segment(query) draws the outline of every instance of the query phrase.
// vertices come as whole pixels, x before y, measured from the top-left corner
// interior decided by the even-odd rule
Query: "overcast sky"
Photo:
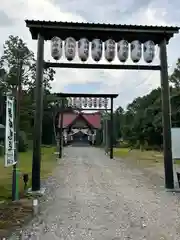
[[[0,28],[1,32],[0,43],[0,51],[2,54],[2,47],[5,40],[11,35],[18,35],[28,44],[29,48],[36,53],[36,41],[31,40],[31,36],[25,25],[24,19],[48,20],[65,21],[94,22],[122,24],[170,25],[176,25],[180,26],[180,0],[173,0],[171,5],[167,0],[100,0],[10,0],[0,0]],[[142,72],[135,71],[93,70],[76,70],[65,69],[57,71],[54,81],[52,85],[54,91],[75,92],[90,92],[95,93],[99,92],[108,93],[119,93],[119,96],[115,103],[117,107],[119,105],[125,106],[129,103],[136,97],[144,95],[160,85],[160,77],[158,72],[140,71]],[[180,57],[180,35],[175,35],[168,45],[168,56],[169,72],[172,71],[178,57]],[[45,56],[46,60],[52,60],[50,54],[50,48],[48,43],[45,44]],[[158,49],[155,62],[159,61]]]

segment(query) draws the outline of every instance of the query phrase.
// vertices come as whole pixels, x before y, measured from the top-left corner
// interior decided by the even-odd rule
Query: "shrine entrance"
[[[58,133],[59,147],[59,158],[63,157],[62,156],[62,151],[63,145],[74,144],[82,145],[86,144],[93,146],[96,142],[96,131],[103,128],[103,139],[104,147],[107,154],[108,152],[111,160],[113,157],[113,136],[114,132],[112,131],[113,127],[113,101],[119,94],[93,94],[71,93],[60,93],[56,95],[60,100],[60,111],[58,115],[58,119],[56,128]],[[74,111],[68,112],[64,110],[68,108],[72,109]],[[105,117],[108,113],[109,118]]]
[[[63,113],[63,142],[65,146],[67,145],[74,144],[78,143],[78,145],[85,145],[83,144],[90,145],[94,145],[96,141],[96,131],[100,129],[101,129],[101,116],[100,112],[86,113],[81,111],[77,111],[73,110],[75,111],[67,112]],[[59,126],[58,126],[60,129],[61,122],[60,124],[61,118],[61,116],[59,116],[59,122],[58,120]]]
[[[74,133],[72,137],[73,137],[72,140],[71,144],[74,145],[82,146],[83,145],[90,145],[90,141],[88,137],[89,137],[88,134],[85,133],[80,130],[78,130],[78,131]]]
[[[165,170],[165,187],[169,189],[174,189],[173,165],[172,158],[171,135],[170,103],[169,92],[167,53],[167,44],[174,34],[179,32],[179,28],[170,26],[165,27],[159,26],[125,25],[85,23],[61,22],[42,21],[26,20],[26,25],[29,29],[33,39],[38,40],[37,48],[36,81],[36,94],[35,98],[36,102],[34,128],[33,151],[32,182],[32,190],[35,191],[40,189],[40,173],[41,151],[41,142],[43,99],[43,70],[48,67],[59,68],[109,69],[124,70],[147,70],[160,71],[161,75],[162,103],[163,135],[164,164]],[[56,62],[44,62],[44,44],[45,40],[52,41],[52,52]],[[68,61],[72,61],[77,53],[76,48],[76,43],[78,40],[78,53],[81,63],[57,62],[62,55],[62,46],[65,50],[65,56]],[[151,64],[154,57],[155,45],[160,49],[160,63],[156,65]],[[103,43],[104,42],[105,57],[108,63],[106,64],[96,64],[102,58]],[[91,53],[92,59],[96,62],[95,64],[85,63],[88,59],[89,51],[89,41],[91,44]],[[110,64],[114,59],[116,49],[118,58],[122,64]],[[140,60],[142,56],[142,43],[143,45],[143,53],[146,64],[137,64]],[[129,56],[129,44],[130,46],[132,64],[124,64],[126,62]],[[112,157],[112,147],[109,155]],[[64,97],[68,97],[65,93]]]

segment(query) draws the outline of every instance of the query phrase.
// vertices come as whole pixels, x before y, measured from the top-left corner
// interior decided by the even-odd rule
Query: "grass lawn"
[[[114,156],[124,158],[128,158],[135,159],[140,162],[145,163],[163,163],[163,153],[156,151],[148,151],[132,150],[129,148],[115,148],[114,151]],[[180,159],[176,159],[175,161],[174,159],[174,164],[180,165]]]
[[[175,164],[180,165],[180,159],[176,159],[174,162]]]
[[[4,158],[0,158],[0,201],[5,200],[5,204],[0,204],[0,239],[2,239],[9,236],[11,230],[16,230],[20,228],[24,225],[26,221],[29,221],[32,216],[32,200],[27,198],[23,198],[23,187],[24,185],[22,177],[22,173],[28,173],[30,178],[29,185],[31,184],[31,179],[32,157],[32,150],[24,153],[20,153],[19,156],[18,168],[20,173],[19,176],[19,193],[21,200],[17,202],[11,202],[12,177],[12,167],[4,168]],[[47,177],[52,174],[53,169],[56,165],[56,157],[53,153],[56,151],[56,147],[43,147],[42,150],[41,174],[42,179]]]
[[[8,167],[8,168],[4,167],[4,157],[1,157],[0,160],[0,200],[11,200],[12,180],[12,167]],[[19,189],[21,195],[23,191],[24,182],[23,184],[22,174],[24,173],[28,173],[29,177],[29,184],[31,184],[31,179],[32,159],[32,151],[30,151],[23,153],[19,153],[19,160],[17,168],[19,169],[19,178],[18,176],[19,184]],[[54,154],[53,154],[55,151],[55,147],[43,147],[42,150],[41,172],[41,178],[45,178],[49,176],[51,174],[54,167],[56,163],[56,158]]]
[[[163,153],[155,151],[148,151],[132,150],[128,148],[115,148],[114,151],[114,156],[124,158],[132,159],[138,163],[138,164],[145,165],[150,165],[160,163],[162,163],[163,159]]]
[[[135,149],[133,150],[126,148],[118,148],[114,149],[114,156],[124,159],[126,162],[127,166],[139,169],[141,172],[146,178],[149,183],[154,185],[155,186],[162,186],[164,183],[164,172],[163,157],[163,153],[156,151],[143,151]]]

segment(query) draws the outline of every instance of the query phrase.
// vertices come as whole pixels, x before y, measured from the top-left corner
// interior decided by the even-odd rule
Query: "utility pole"
[[[112,129],[111,130],[111,133],[109,130],[108,135],[110,132],[110,159],[113,159],[113,145],[114,133],[114,129],[113,114],[113,98],[111,98],[111,106],[110,121],[110,129],[108,125],[108,130]]]
[[[15,122],[15,140],[16,144],[15,151],[15,160],[16,164],[13,165],[12,183],[12,201],[14,201],[19,199],[18,188],[18,171],[17,167],[18,161],[19,140],[19,129],[20,111],[20,104],[21,90],[21,86],[22,80],[21,82],[22,77],[22,73],[23,59],[21,59],[19,60],[18,69],[18,74],[16,90],[16,101]]]
[[[63,142],[63,118],[64,104],[64,99],[62,96],[61,103],[61,107],[60,120],[60,124],[59,139],[59,158],[62,158],[62,154]]]

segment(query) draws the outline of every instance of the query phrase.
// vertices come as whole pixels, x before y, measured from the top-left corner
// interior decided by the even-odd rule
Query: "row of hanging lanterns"
[[[108,106],[108,99],[106,98],[88,98],[74,97],[70,98],[72,97],[68,98],[68,106],[71,107],[88,108],[107,108]]]
[[[120,62],[125,63],[128,59],[130,50],[131,60],[135,63],[139,62],[143,54],[144,61],[150,64],[153,60],[155,55],[155,44],[152,40],[147,41],[142,45],[140,41],[136,40],[132,41],[129,45],[128,41],[124,40],[119,41],[116,47],[116,42],[112,39],[108,39],[104,44],[104,53],[105,59],[109,62],[113,61],[117,51],[117,56]],[[78,49],[78,56],[80,60],[84,62],[88,60],[89,56],[90,43],[87,38],[83,38],[79,40],[77,45]],[[68,61],[72,61],[76,55],[76,39],[70,37],[65,40],[64,45],[64,50],[65,56]],[[51,41],[51,55],[55,60],[59,60],[62,56],[63,52],[63,41],[58,37],[53,37]],[[91,55],[93,60],[97,62],[101,60],[103,52],[103,42],[99,39],[94,39],[91,43]]]

